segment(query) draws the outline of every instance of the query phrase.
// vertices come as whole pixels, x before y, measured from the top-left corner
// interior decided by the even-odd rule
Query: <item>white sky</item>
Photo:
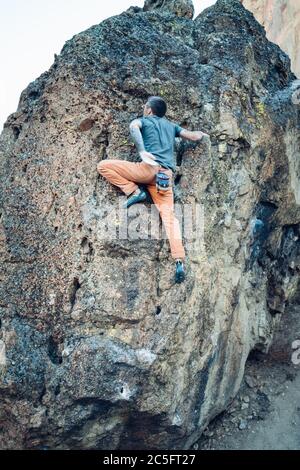
[[[145,0],[110,0],[106,1],[100,0],[0,0],[0,58],[1,62],[0,85],[0,133],[8,115],[16,111],[21,92],[33,81],[50,68],[54,61],[54,53],[59,54],[65,42],[76,34],[87,29],[92,25],[99,24],[103,19],[120,13],[126,10],[132,5],[143,7]],[[205,8],[215,3],[216,0],[194,0],[195,12],[195,17]]]

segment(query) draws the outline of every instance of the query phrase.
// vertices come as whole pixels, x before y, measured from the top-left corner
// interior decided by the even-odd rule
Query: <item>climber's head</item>
[[[148,98],[147,102],[144,107],[144,116],[155,115],[159,116],[157,117],[162,117],[166,114],[167,108],[166,102],[161,98],[157,96],[150,96],[152,97]]]

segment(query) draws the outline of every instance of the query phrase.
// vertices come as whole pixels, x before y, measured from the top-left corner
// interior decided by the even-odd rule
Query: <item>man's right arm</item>
[[[182,129],[179,134],[179,136],[185,139],[192,141],[199,141],[205,136],[209,137],[209,135],[201,131],[191,131],[184,129]]]

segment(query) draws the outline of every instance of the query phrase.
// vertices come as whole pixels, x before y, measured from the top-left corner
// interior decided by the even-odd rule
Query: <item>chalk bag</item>
[[[170,180],[169,176],[165,173],[160,171],[158,171],[156,175],[156,184],[157,192],[161,191],[165,191],[169,189],[170,185]]]

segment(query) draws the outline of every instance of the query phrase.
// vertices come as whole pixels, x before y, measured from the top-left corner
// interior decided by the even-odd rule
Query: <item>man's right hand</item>
[[[209,138],[209,135],[201,131],[195,131],[194,134],[195,134],[196,140],[200,140],[204,138],[205,137]]]

